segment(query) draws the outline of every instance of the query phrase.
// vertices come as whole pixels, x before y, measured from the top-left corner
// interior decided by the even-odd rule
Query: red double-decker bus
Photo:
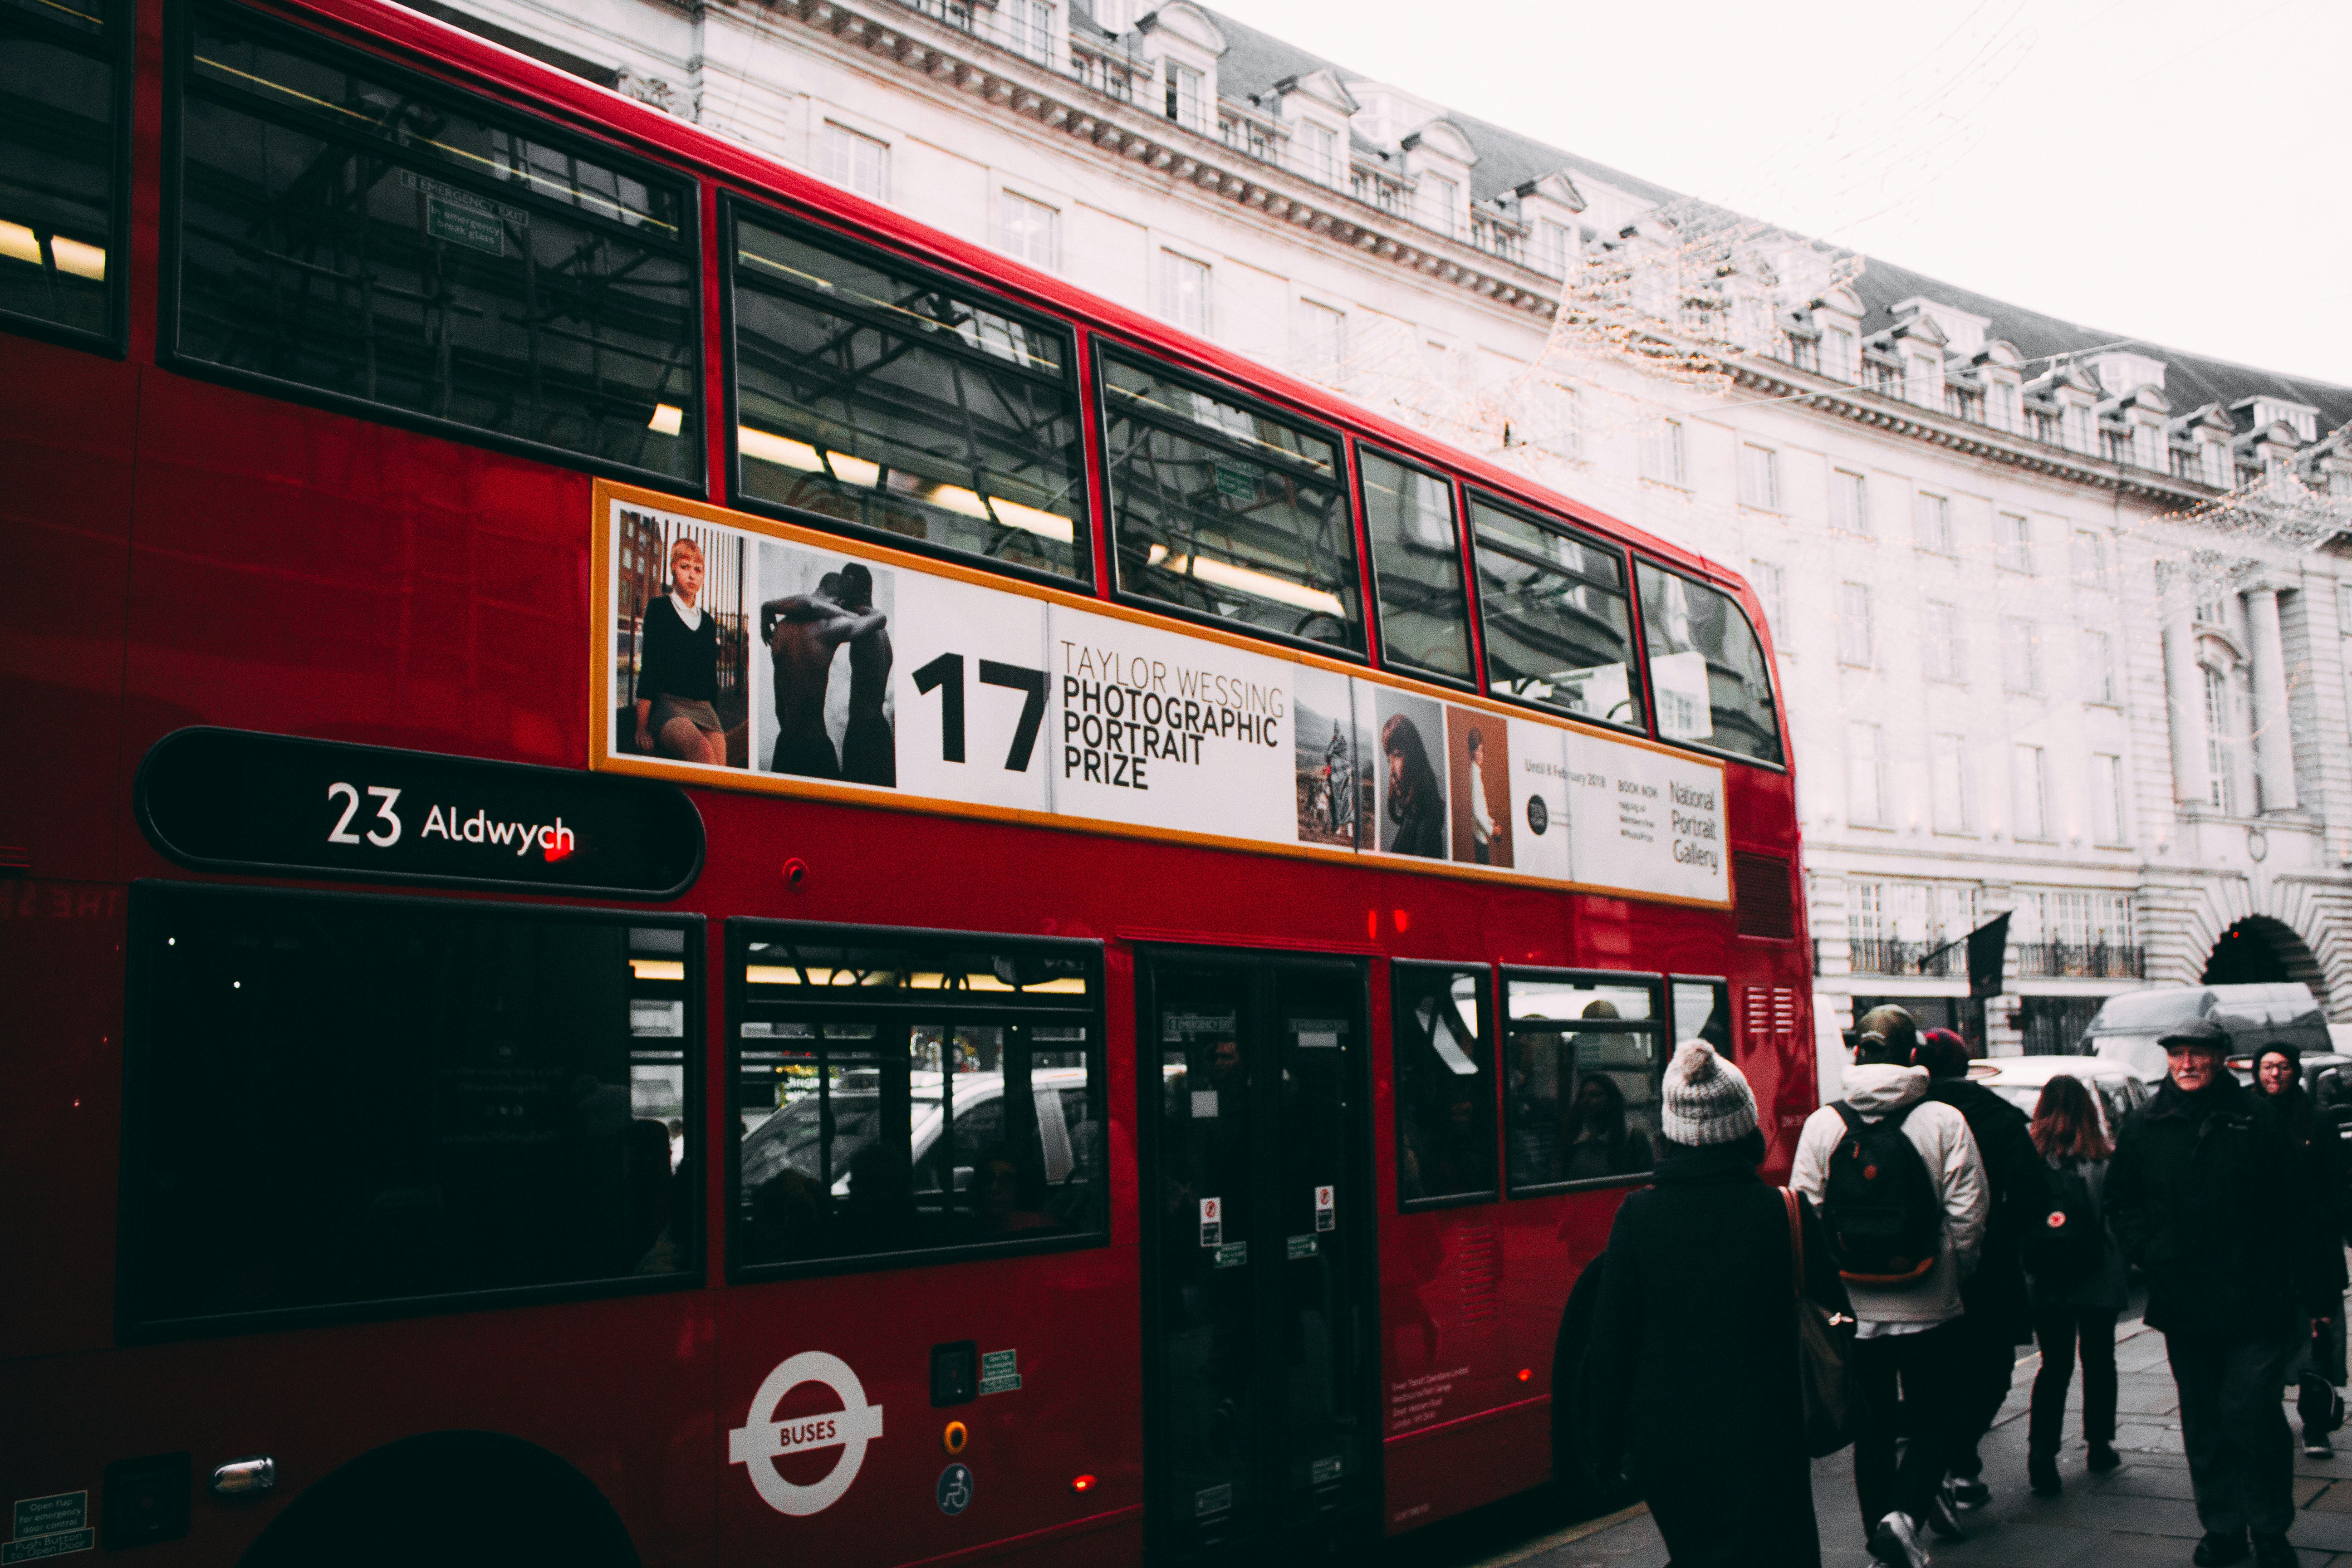
[[[0,0],[0,498],[17,590],[0,637],[16,703],[0,804],[0,994],[7,997],[0,1468],[13,1509],[5,1561],[151,1544],[153,1563],[1171,1562],[1380,1538],[1545,1482],[1576,1345],[1569,1293],[1656,1152],[1658,1074],[1675,1040],[1710,1037],[1749,1073],[1780,1170],[1814,1085],[1789,750],[1754,598],[1734,575],[1469,456],[494,45],[373,0]]]

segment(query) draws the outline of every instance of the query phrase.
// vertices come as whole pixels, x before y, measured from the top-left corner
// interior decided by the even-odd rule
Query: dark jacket
[[[2297,1079],[2284,1096],[2265,1098],[2279,1111],[2292,1144],[2306,1199],[2311,1207],[2311,1223],[2332,1236],[2343,1235],[2347,1218],[2345,1201],[2346,1161],[2340,1134],[2333,1119],[2321,1111]],[[2321,1279],[2340,1296],[2347,1287],[2347,1278],[2342,1247],[2326,1247]]]
[[[666,696],[686,701],[714,701],[718,694],[717,677],[719,634],[716,617],[704,607],[696,628],[688,631],[667,594],[653,599],[645,611],[639,669],[635,696],[643,700]]]
[[[2032,1340],[2032,1309],[2023,1263],[2023,1238],[2045,1222],[2053,1205],[2048,1168],[2032,1142],[2029,1116],[1984,1085],[1964,1078],[1936,1078],[1927,1086],[1927,1097],[1958,1110],[1976,1141],[1990,1190],[1987,1226],[1977,1270],[1962,1281],[1962,1297],[1968,1317],[1990,1321],[2016,1344]]]
[[[2291,1334],[2302,1316],[2333,1314],[2324,1252],[2335,1243],[2315,1223],[2284,1121],[2273,1107],[2223,1071],[2210,1088],[2189,1096],[2168,1079],[2151,1103],[2124,1123],[2104,1194],[2108,1215],[2126,1258],[2147,1272],[2149,1289],[2145,1321],[2159,1331],[2227,1338]]]
[[[1677,1568],[1795,1568],[1820,1563],[1799,1389],[1790,1237],[1780,1189],[1767,1186],[1741,1152],[1718,1147],[1677,1152],[1660,1162],[1653,1185],[1630,1194],[1617,1212],[1586,1362],[1586,1452],[1634,1455],[1634,1477]],[[1836,1311],[1852,1311],[1810,1203],[1803,1205],[1808,1295]]]

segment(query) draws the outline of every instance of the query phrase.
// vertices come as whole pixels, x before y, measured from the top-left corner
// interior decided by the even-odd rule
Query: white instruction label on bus
[[[1314,1188],[1315,1227],[1318,1233],[1329,1232],[1335,1228],[1335,1187],[1331,1185],[1320,1185]]]
[[[1222,1238],[1222,1198],[1213,1196],[1200,1199],[1200,1245],[1204,1247],[1213,1247],[1220,1245]]]
[[[867,1404],[860,1380],[845,1361],[825,1352],[803,1352],[782,1362],[769,1373],[752,1398],[745,1426],[729,1432],[729,1463],[743,1465],[760,1496],[772,1509],[786,1515],[803,1516],[822,1511],[839,1500],[856,1478],[869,1443],[883,1436],[883,1407]],[[784,1479],[775,1462],[785,1456],[836,1447],[843,1450],[831,1471],[814,1484],[801,1485]],[[824,1385],[841,1403],[841,1409],[778,1422],[775,1410],[794,1389],[810,1383]]]

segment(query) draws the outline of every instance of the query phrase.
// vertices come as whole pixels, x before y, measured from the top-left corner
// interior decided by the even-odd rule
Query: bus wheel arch
[[[624,1523],[600,1489],[565,1459],[526,1440],[490,1431],[456,1430],[416,1435],[390,1443],[355,1458],[302,1489],[243,1556],[240,1568],[399,1568],[423,1561],[463,1568],[544,1563],[591,1568],[635,1568],[640,1560]]]

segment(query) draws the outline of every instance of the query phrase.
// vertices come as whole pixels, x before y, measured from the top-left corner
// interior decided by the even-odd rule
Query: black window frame
[[[1772,773],[1788,773],[1790,762],[1784,693],[1778,680],[1779,671],[1755,620],[1728,584],[1717,582],[1689,569],[1634,551],[1629,581],[1641,653],[1643,693],[1655,739],[1663,744]],[[1695,741],[1665,735],[1657,725],[1656,699],[1649,679],[1650,655],[1646,619],[1642,610],[1639,573],[1644,568],[1664,573],[1719,595],[1737,611],[1757,646],[1771,691],[1776,738],[1783,755],[1776,762]]]
[[[1500,1202],[1505,1194],[1507,1155],[1505,1148],[1501,1093],[1504,1073],[1497,1003],[1500,994],[1495,966],[1486,960],[1462,961],[1394,958],[1390,960],[1389,1088],[1397,1171],[1397,1209],[1400,1214],[1414,1214]],[[1486,1075],[1489,1080],[1486,1109],[1494,1179],[1491,1187],[1465,1193],[1412,1198],[1403,1196],[1402,1164],[1405,1121],[1395,1058],[1398,1030],[1397,973],[1402,970],[1431,971],[1454,975],[1475,973],[1479,977],[1477,1028],[1488,1056]]]
[[[272,398],[688,498],[709,498],[708,320],[702,234],[705,181],[616,141],[606,142],[540,110],[512,105],[494,93],[418,68],[393,52],[379,53],[232,0],[189,0],[170,8],[165,31],[157,290],[156,363],[181,374]],[[183,353],[178,346],[186,181],[184,113],[192,70],[193,31],[199,8],[235,16],[239,22],[299,49],[310,50],[426,97],[457,102],[490,121],[530,128],[534,140],[562,147],[656,186],[672,185],[680,198],[680,259],[690,279],[689,379],[700,404],[692,473],[673,475]],[[541,198],[506,189],[495,199],[522,205]],[[405,165],[410,160],[387,142],[381,145],[386,161]],[[562,214],[566,221],[604,222],[573,207]],[[448,173],[450,164],[419,164],[418,172]]]
[[[132,881],[125,950],[124,1031],[113,1306],[117,1339],[123,1343],[159,1343],[344,1323],[397,1321],[569,1302],[662,1294],[704,1288],[709,1271],[707,1095],[706,916],[698,912],[328,889],[149,878]],[[191,889],[245,900],[415,908],[504,918],[683,931],[686,1030],[681,1044],[688,1154],[704,1156],[696,1200],[688,1204],[688,1260],[675,1272],[405,1296],[165,1319],[135,1315],[139,1263],[132,1249],[140,1230],[133,1133],[144,1106],[140,1064],[147,1049],[141,956],[170,894]]]
[[[1095,330],[1089,331],[1087,356],[1095,429],[1091,457],[1098,471],[1103,510],[1101,526],[1111,599],[1129,607],[1236,636],[1370,668],[1375,667],[1370,650],[1377,633],[1361,518],[1357,507],[1349,436],[1341,429],[1249,389],[1192,368],[1168,350]],[[1356,622],[1365,641],[1362,649],[1319,641],[1228,619],[1129,589],[1120,576],[1111,458],[1108,444],[1112,415],[1108,398],[1107,359],[1114,355],[1140,360],[1172,384],[1294,427],[1332,446],[1337,466],[1328,482],[1346,513],[1358,572]],[[1246,460],[1275,468],[1280,461],[1201,425],[1181,426],[1169,422],[1168,431],[1211,447],[1223,447]],[[1304,475],[1309,465],[1296,463],[1289,466]]]
[[[1080,322],[1008,292],[1000,281],[973,278],[873,242],[835,226],[827,216],[771,196],[750,195],[721,186],[717,193],[718,302],[721,343],[720,387],[728,504],[738,510],[973,570],[1093,597],[1097,592],[1094,545],[1098,526],[1093,499],[1095,476],[1087,424],[1084,329]],[[815,247],[867,265],[935,280],[945,289],[986,300],[1010,319],[1061,331],[1071,345],[1064,377],[1076,426],[1073,553],[1076,573],[1066,575],[989,557],[820,512],[803,510],[748,494],[742,481],[740,389],[737,309],[738,226],[745,217],[770,224]],[[991,369],[1016,368],[1001,360],[988,360]]]
[[[1363,578],[1369,640],[1378,645],[1379,668],[1409,679],[1474,694],[1482,694],[1483,640],[1477,618],[1475,566],[1464,552],[1470,531],[1465,489],[1456,474],[1408,450],[1369,439],[1349,439],[1349,465],[1363,552],[1360,574]],[[1366,451],[1403,469],[1439,479],[1446,488],[1454,510],[1456,569],[1460,574],[1465,656],[1472,666],[1469,677],[1456,677],[1390,654],[1370,507],[1365,499],[1362,458]]]
[[[1568,521],[1494,490],[1465,482],[1463,488],[1463,526],[1470,547],[1471,598],[1477,626],[1480,689],[1491,700],[1554,719],[1645,738],[1652,736],[1655,708],[1649,689],[1645,643],[1633,565],[1633,552],[1624,543],[1586,525]],[[1478,532],[1474,509],[1483,503],[1584,547],[1608,552],[1619,560],[1623,572],[1622,587],[1617,590],[1626,604],[1628,688],[1639,696],[1644,709],[1641,724],[1630,724],[1497,690],[1491,675],[1492,652],[1487,641],[1479,562],[1486,546]],[[1559,574],[1574,576],[1556,563],[1528,562],[1507,548],[1497,548],[1498,555]]]
[[[25,5],[11,5],[8,17],[31,36],[94,58],[105,58],[111,72],[112,144],[106,162],[110,188],[110,222],[108,238],[108,326],[96,333],[44,318],[0,310],[0,331],[122,360],[128,353],[130,207],[132,200],[134,92],[138,6],[131,0],[96,0],[104,13],[104,48],[91,49],[88,33],[48,20]]]
[[[1107,1247],[1112,1240],[1112,1183],[1107,1163],[1099,1200],[1100,1229],[1025,1239],[979,1242],[845,1256],[757,1263],[747,1262],[742,1203],[740,1070],[750,942],[782,934],[814,942],[849,945],[963,944],[997,952],[1026,950],[1092,955],[1090,1006],[1043,1008],[993,1003],[953,1014],[928,999],[966,994],[943,991],[830,1002],[793,997],[793,1005],[810,1009],[811,1018],[866,1019],[883,1008],[909,1022],[963,1022],[1002,1016],[1010,1024],[1046,1017],[1083,1023],[1087,1029],[1088,1095],[1102,1110],[1108,1152],[1110,1115],[1110,1066],[1107,1034],[1107,946],[1100,939],[1059,938],[952,929],[849,924],[732,915],[724,921],[725,1038],[723,1056],[725,1135],[711,1155],[723,1168],[727,1281],[733,1284],[880,1272]]]
[[[1657,1073],[1661,1074],[1673,1048],[1670,1031],[1671,979],[1664,972],[1518,965],[1503,965],[1498,968],[1496,1007],[1498,1050],[1497,1090],[1506,1089],[1507,1058],[1511,1038],[1517,1033],[1572,1033],[1650,1034],[1659,1037]],[[1515,1023],[1510,1013],[1509,987],[1514,979],[1583,982],[1621,986],[1647,984],[1652,995],[1652,1018],[1647,1021],[1617,1020],[1549,1019]],[[1506,1146],[1498,1150],[1498,1175],[1507,1202],[1653,1183],[1656,1151],[1653,1146],[1653,1169],[1610,1176],[1517,1184],[1510,1177],[1507,1141],[1512,1131],[1507,1100],[1500,1108],[1500,1124]]]

